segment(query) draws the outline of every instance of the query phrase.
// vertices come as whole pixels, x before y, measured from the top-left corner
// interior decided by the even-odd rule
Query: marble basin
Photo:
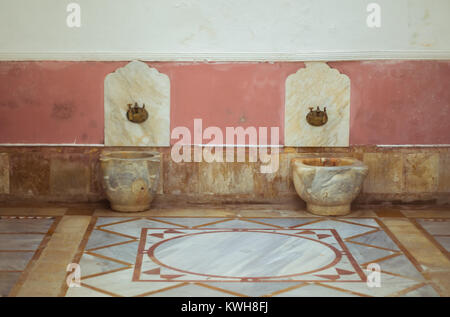
[[[352,158],[295,158],[291,160],[294,186],[299,196],[306,202],[308,211],[317,215],[344,215],[350,213],[351,209],[350,205],[359,193],[363,182],[368,172],[368,167],[359,160]]]
[[[121,212],[136,212],[148,210],[155,195],[159,183],[160,167],[160,156],[158,152],[130,151],[117,151],[113,152],[105,152],[100,157],[101,167],[103,175],[103,186],[112,209]]]

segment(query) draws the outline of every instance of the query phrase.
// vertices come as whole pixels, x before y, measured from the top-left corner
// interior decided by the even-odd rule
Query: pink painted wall
[[[103,144],[103,82],[106,75],[128,62],[50,62],[0,62],[0,143]],[[377,61],[373,62],[334,62],[329,64],[351,78],[351,117],[350,144],[450,144],[450,62],[430,61]],[[171,78],[171,128],[178,126],[193,127],[194,118],[203,118],[203,127],[217,126],[223,129],[228,126],[255,126],[280,127],[280,142],[284,141],[284,85],[286,77],[304,66],[302,62],[290,63],[148,63]]]
[[[285,80],[288,75],[295,72],[305,64],[300,63],[252,63],[216,64],[187,64],[172,68],[168,73],[171,79],[172,92],[171,97],[171,124],[172,128],[179,126],[187,126],[192,132],[194,119],[202,118],[203,129],[210,126],[220,127],[225,137],[225,127],[280,127],[280,139],[271,143],[284,144],[284,116]],[[203,142],[208,143],[209,139]],[[172,143],[177,141],[172,139]]]
[[[354,145],[367,144],[450,144],[450,61],[378,61],[376,62],[348,62],[330,63],[330,66],[334,67],[351,77],[351,99],[350,144]]]
[[[0,143],[44,143],[57,144],[64,143],[87,144],[103,144],[103,82],[105,74],[114,70],[119,65],[114,63],[58,62],[1,62],[0,67]]]

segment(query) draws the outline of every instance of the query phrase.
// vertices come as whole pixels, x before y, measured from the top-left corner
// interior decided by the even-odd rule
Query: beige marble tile
[[[10,193],[22,197],[44,196],[48,194],[50,189],[50,155],[42,151],[33,152],[29,151],[20,153],[22,152],[11,153],[9,157],[11,174],[10,181]]]
[[[424,276],[434,282],[439,292],[440,296],[446,297],[450,297],[450,270],[446,271],[438,272],[428,272],[424,273]]]
[[[408,193],[427,192],[434,192],[437,190],[438,180],[439,153],[414,153],[412,154],[406,154],[404,158],[405,172],[405,180],[406,190]]]
[[[170,81],[168,76],[159,72],[155,68],[151,68],[145,63],[138,61],[132,61],[124,67],[118,69],[106,77],[104,85],[105,129],[105,146],[169,146],[170,142]],[[148,112],[149,116],[145,122],[139,124],[131,122],[127,119],[126,114],[130,103],[134,105],[136,101],[141,107],[145,103],[145,108]]]
[[[224,205],[227,209],[239,211],[245,210],[262,211],[295,211],[305,206],[298,205],[298,195],[294,194],[290,197],[295,199],[282,203],[268,203],[264,204],[258,203],[249,203],[241,204],[237,203]],[[210,207],[213,208],[215,207]]]
[[[0,194],[9,194],[9,158],[7,153],[0,153]]]
[[[363,217],[375,217],[377,216],[373,210],[366,210],[362,209],[352,208],[352,209],[351,213],[345,216],[344,217],[344,218]]]
[[[285,146],[307,146],[316,147],[323,146],[336,147],[349,145],[350,96],[350,79],[345,75],[336,70],[331,68],[325,62],[305,62],[306,67],[289,76],[286,81],[285,114]],[[318,127],[309,125],[306,120],[306,116],[309,111],[309,106],[315,109],[318,105],[322,111],[324,106],[327,107],[328,121],[325,125]]]
[[[283,183],[281,187],[282,191],[285,191],[295,193],[295,190],[292,178],[292,165],[291,161],[293,158],[302,157],[309,157],[309,153],[297,153],[293,152],[295,153],[281,153],[280,156],[280,160],[279,158],[280,165],[278,173],[283,181]]]
[[[22,285],[15,292],[18,297],[38,296],[51,297],[60,295],[65,283],[67,265],[72,262],[75,255],[88,227],[91,217],[89,216],[64,216],[56,228],[54,233],[48,242],[41,255],[30,269],[26,278]]]
[[[121,213],[115,212],[109,209],[96,209],[93,216],[127,217],[234,217],[237,213],[232,211],[221,209],[183,208],[172,208],[170,209],[151,209],[147,211],[135,213]]]
[[[47,207],[49,208],[42,207],[44,208],[26,207],[2,207],[0,210],[0,215],[5,216],[57,216],[64,215],[68,208],[59,208],[53,207],[55,208]]]
[[[295,191],[292,184],[291,178],[291,167],[290,160],[294,157],[302,156],[300,154],[292,151],[288,152],[284,151],[284,152],[278,154],[278,168],[275,172],[271,173],[259,173],[260,168],[256,166],[256,171],[254,175],[255,194],[261,196],[265,198],[276,198],[280,196],[280,194],[289,192],[294,193]]]
[[[402,212],[406,217],[413,218],[450,218],[450,208],[447,209],[449,210],[441,209],[443,210],[430,209],[432,208],[425,210],[402,210]]]
[[[68,195],[86,194],[89,192],[90,178],[90,172],[88,163],[82,161],[83,156],[77,155],[75,159],[70,157],[62,158],[52,158],[50,165],[50,191],[54,194],[70,194]]]
[[[177,163],[172,160],[170,154],[164,156],[162,172],[163,188],[163,192],[166,194],[175,194],[175,195],[187,193],[198,193],[199,181],[198,169],[200,163],[192,162],[181,162]]]
[[[305,210],[298,210],[294,211],[290,210],[283,210],[285,211],[279,210],[275,211],[255,210],[242,210],[237,213],[236,217],[252,218],[256,217],[263,218],[273,218],[284,217],[305,218],[316,217],[316,216],[310,213],[309,213]]]
[[[404,183],[403,176],[403,163],[401,154],[387,153],[365,153],[363,157],[363,161],[370,169],[363,185],[363,192],[368,193],[399,193],[403,192]]]
[[[441,192],[450,192],[450,152],[439,153],[439,166],[438,187],[438,191]]]
[[[425,272],[430,271],[435,271],[450,270],[450,260],[429,240],[424,236],[421,232],[409,219],[395,218],[383,218],[383,222],[401,243],[406,248],[422,267]]]
[[[403,218],[406,216],[401,212],[402,211],[395,208],[376,208],[375,211],[376,216],[383,218],[387,218],[398,217]]]
[[[199,192],[206,195],[219,194],[254,194],[254,181],[253,176],[256,169],[256,163],[242,162],[235,162],[231,163],[223,162],[215,162],[211,163],[203,162],[199,166]]]
[[[157,189],[156,193],[159,194],[163,194],[165,180],[164,179],[164,157],[166,156],[170,156],[170,154],[166,154],[161,152],[159,153],[160,155],[159,176],[159,180]]]

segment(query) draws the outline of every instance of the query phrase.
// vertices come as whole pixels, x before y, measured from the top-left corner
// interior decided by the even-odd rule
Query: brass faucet
[[[145,103],[141,109],[138,105],[136,101],[133,108],[132,104],[128,104],[127,117],[129,121],[136,123],[141,123],[147,120],[148,116],[148,112],[145,108]]]
[[[316,126],[321,126],[328,122],[328,118],[325,106],[323,111],[321,111],[318,105],[317,108],[318,109],[314,110],[313,111],[313,107],[309,107],[310,111],[307,115],[306,118],[307,122],[311,125]]]

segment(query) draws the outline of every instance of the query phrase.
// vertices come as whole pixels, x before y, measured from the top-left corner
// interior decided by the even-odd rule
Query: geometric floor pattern
[[[434,218],[432,219],[426,218],[428,219],[415,219],[416,222],[428,235],[432,239],[436,242],[436,244],[440,246],[442,250],[445,250],[446,254],[450,257],[450,219],[438,219]]]
[[[401,246],[378,218],[329,219],[316,217],[306,218],[215,218],[151,217],[98,217],[80,261],[81,275],[81,287],[70,287],[65,296],[149,296],[180,297],[281,296],[286,297],[325,296],[440,296],[424,278]],[[381,287],[369,287],[366,280],[373,278],[374,272],[367,267],[374,264],[381,270],[378,275]]]
[[[17,282],[30,261],[34,257],[38,250],[43,248],[43,241],[54,221],[54,217],[4,216],[0,216],[0,297],[7,297],[12,288]]]

